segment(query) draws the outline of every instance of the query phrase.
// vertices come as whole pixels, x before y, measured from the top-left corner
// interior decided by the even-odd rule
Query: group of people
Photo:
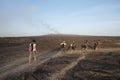
[[[86,50],[86,52],[89,46],[95,50],[98,48],[99,49],[101,44],[100,41],[101,40],[95,41],[94,39],[94,43],[93,46],[90,45],[88,41],[89,40],[86,40],[82,42],[81,45],[81,50]],[[72,49],[74,51],[76,47],[76,44],[74,40],[68,47],[67,50]],[[61,50],[64,52],[65,52],[66,48],[65,48],[67,44],[66,43],[64,40],[62,43],[60,43]]]
[[[66,49],[66,45],[67,45],[65,41],[62,41],[64,42],[60,43],[60,47],[63,52],[65,53]],[[68,46],[67,50],[72,49],[74,51],[76,47],[75,41],[74,41]]]
[[[33,54],[34,56],[34,61],[37,62],[36,54],[37,52],[37,45],[35,40],[33,40],[29,45],[29,64],[31,64],[32,56]],[[86,40],[82,42],[81,46],[81,50],[86,50],[86,52],[89,46],[88,40]],[[100,41],[101,40],[96,41],[94,40],[93,48],[95,51],[98,47],[99,49],[101,44]],[[61,51],[65,53],[66,49],[66,45],[67,45],[65,41],[64,40],[61,44],[60,42],[60,47]],[[74,51],[76,48],[76,44],[74,40],[67,48],[67,50],[72,49]]]

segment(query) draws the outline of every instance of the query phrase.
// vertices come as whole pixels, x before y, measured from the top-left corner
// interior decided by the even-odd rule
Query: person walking
[[[81,51],[86,50],[86,42],[84,40],[81,44],[81,50],[83,50]]]
[[[87,39],[85,42],[86,50],[85,48],[86,52],[88,50],[88,46],[89,44]]]
[[[65,41],[64,40],[61,44],[60,42],[60,47],[62,52],[65,53],[65,46],[67,45]]]
[[[32,56],[34,57],[34,62],[36,63],[37,62],[36,53],[37,53],[37,44],[36,44],[36,41],[34,40],[29,44],[29,64],[31,64],[31,61],[32,61]],[[34,56],[33,55],[34,55]]]
[[[75,41],[73,41],[70,46],[71,46],[72,50],[74,51],[76,47]]]
[[[97,47],[97,43],[94,39],[93,49],[96,50]]]
[[[98,49],[101,48],[101,43],[99,39],[97,42],[97,47]]]

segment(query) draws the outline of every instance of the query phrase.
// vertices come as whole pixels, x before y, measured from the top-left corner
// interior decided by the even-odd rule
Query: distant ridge
[[[19,37],[23,38],[27,37],[25,38],[32,37],[37,37],[50,36],[76,36],[81,37],[79,36],[84,37],[120,37],[120,36],[109,36],[97,35],[85,35],[73,34],[46,34],[44,35],[40,35],[28,36],[12,36],[4,37],[0,37],[1,38],[12,38]]]

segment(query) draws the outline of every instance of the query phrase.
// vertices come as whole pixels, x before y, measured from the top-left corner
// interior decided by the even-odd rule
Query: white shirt
[[[31,43],[30,43],[29,47],[29,51],[37,51],[36,47],[36,43]],[[31,45],[33,44],[33,46]],[[33,47],[33,49],[31,48]]]

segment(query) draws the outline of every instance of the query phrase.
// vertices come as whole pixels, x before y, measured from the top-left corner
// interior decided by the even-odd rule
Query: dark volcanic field
[[[116,50],[118,51],[112,51],[102,52],[104,51],[98,52],[92,52],[91,54],[87,54],[85,59],[79,61],[77,65],[76,65],[71,69],[67,71],[65,75],[62,78],[58,79],[54,79],[56,80],[120,80],[120,50]],[[53,79],[49,79],[49,77],[57,72],[59,72],[68,65],[72,62],[79,58],[80,56],[81,58],[80,54],[66,54],[66,55],[51,59],[48,61],[37,67],[37,68],[34,72],[26,73],[14,79],[11,80],[53,80]]]
[[[27,37],[16,37],[0,38],[0,67],[6,66],[6,65],[22,58],[28,57],[28,47],[30,42],[34,39],[35,39],[37,43],[38,53],[39,54],[52,51],[59,49],[60,46],[59,46],[62,41],[65,40],[67,44],[67,48],[73,40],[74,41],[75,41],[77,45],[77,50],[80,50],[81,48],[81,44],[83,40],[88,40],[89,42],[89,50],[92,49],[93,45],[93,41],[96,40],[96,41],[99,40],[101,41],[101,49],[107,48],[109,49],[120,48],[120,37],[111,37],[93,36],[88,36],[70,35],[44,35],[46,36]],[[100,52],[93,52],[92,54],[88,54],[84,60],[79,61],[77,65],[68,71],[67,72],[61,80],[119,80],[120,78],[120,50],[116,51]],[[45,80],[50,76],[58,71],[62,71],[60,70],[65,67],[69,64],[77,59],[81,55],[75,54],[70,55],[69,53],[61,57],[51,59],[48,61],[37,67],[37,68],[34,72],[28,73],[25,74],[26,78],[25,80]],[[20,79],[22,78],[21,76],[14,79],[15,80],[23,80],[25,79]]]
[[[19,58],[28,56],[28,47],[30,42],[34,39],[36,40],[38,45],[37,44],[38,50],[38,54],[44,52],[53,50],[59,47],[59,45],[64,39],[66,42],[68,47],[73,40],[76,41],[77,47],[78,50],[82,48],[80,46],[83,40],[88,40],[89,42],[90,48],[89,46],[90,50],[92,45],[93,47],[93,40],[96,40],[97,42],[98,39],[101,40],[101,47],[104,48],[119,48],[120,46],[120,37],[109,37],[93,36],[87,36],[71,35],[47,35],[43,36],[29,37],[12,37],[4,38],[0,38],[0,66],[1,66]]]
[[[30,73],[29,72],[24,75],[22,75],[18,77],[15,79],[12,80],[23,80],[21,78],[23,77],[27,79],[25,80],[50,80],[48,78],[54,74],[54,73],[59,72],[68,65],[72,62],[76,60],[81,56],[79,55],[71,55],[67,54],[69,55],[62,56],[55,58],[53,58],[39,66],[38,66],[36,70]]]
[[[66,75],[60,80],[120,80],[120,49],[119,51],[111,52],[103,52],[95,53],[87,55],[86,59],[79,61],[78,65],[77,65],[66,73]]]

